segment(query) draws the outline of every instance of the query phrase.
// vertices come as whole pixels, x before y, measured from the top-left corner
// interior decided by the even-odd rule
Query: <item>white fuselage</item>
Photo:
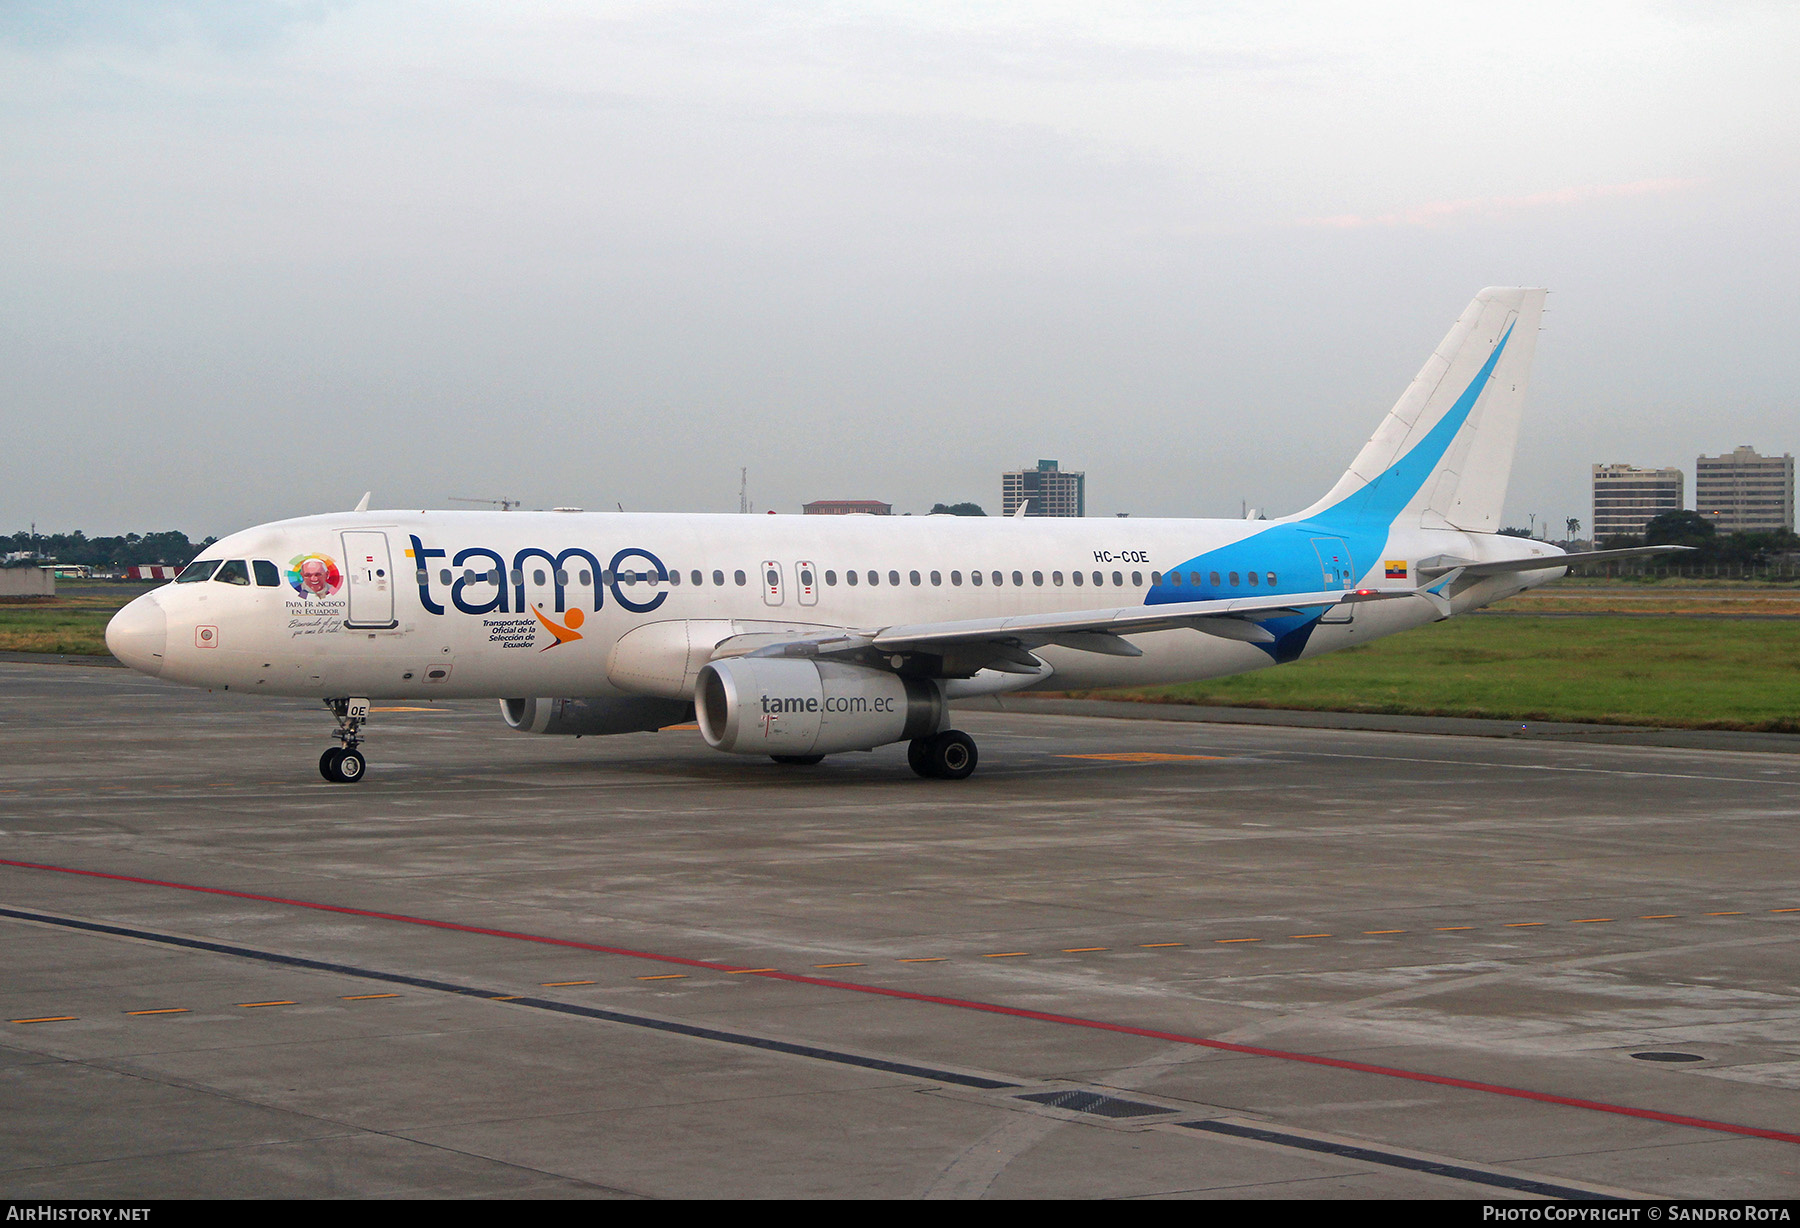
[[[122,618],[116,651],[135,667],[179,683],[280,695],[375,698],[593,696],[645,693],[614,655],[621,638],[648,624],[686,621],[726,635],[890,626],[1142,605],[1152,599],[1204,600],[1356,588],[1415,590],[1419,560],[1446,556],[1491,562],[1543,551],[1543,544],[1482,533],[1397,527],[1347,549],[1341,571],[1322,561],[1319,544],[1337,530],[1296,522],[1099,519],[540,513],[516,512],[346,512],[277,522],[230,535],[202,556],[224,561],[217,578],[167,585],[138,600],[156,607]],[[1277,663],[1266,647],[1185,628],[1134,635],[1139,657],[1050,646],[1035,651],[1055,671],[1031,685],[1051,689],[1166,683],[1239,673]],[[1312,656],[1437,620],[1443,607],[1422,598],[1373,602],[1316,620],[1301,655]],[[1457,613],[1562,574],[1544,570],[1492,577],[1451,595]]]

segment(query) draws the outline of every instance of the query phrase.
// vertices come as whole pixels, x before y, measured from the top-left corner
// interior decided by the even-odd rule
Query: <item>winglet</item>
[[[373,491],[366,491],[352,511],[359,513],[367,512]]]
[[[1021,501],[1021,502],[1012,514],[1010,518],[1022,518],[1026,516],[1030,501],[1028,497]]]

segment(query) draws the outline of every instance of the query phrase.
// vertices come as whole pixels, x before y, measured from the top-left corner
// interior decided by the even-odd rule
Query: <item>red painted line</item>
[[[1248,1045],[1086,1018],[784,972],[752,970],[719,963],[560,938],[466,925],[433,919],[159,880],[0,858],[0,865],[152,886],[396,922],[726,972],[751,973],[772,979],[1137,1037],[1411,1081],[1706,1130],[1800,1145],[1800,1134],[1549,1093],[1350,1060]]]

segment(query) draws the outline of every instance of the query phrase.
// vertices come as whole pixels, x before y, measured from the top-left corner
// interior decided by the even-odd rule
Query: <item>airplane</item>
[[[712,749],[806,766],[833,754],[907,742],[909,766],[923,778],[966,779],[979,762],[975,741],[951,725],[954,700],[1016,691],[1159,684],[1224,676],[1305,659],[1467,612],[1563,575],[1571,563],[1672,548],[1575,552],[1497,532],[1546,291],[1489,287],[1477,294],[1340,480],[1307,509],[1273,520],[780,516],[500,511],[369,511],[367,495],[354,511],[284,520],[233,533],[209,546],[171,582],[127,604],[107,625],[108,649],[133,670],[193,687],[323,699],[337,723],[319,771],[331,783],[360,781],[367,767],[361,746],[372,700],[497,699],[505,725],[524,733],[584,736],[653,730],[694,720]]]

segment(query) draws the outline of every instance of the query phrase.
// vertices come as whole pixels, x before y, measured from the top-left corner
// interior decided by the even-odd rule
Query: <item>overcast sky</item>
[[[823,498],[882,498],[904,511],[968,499],[998,511],[1000,472],[1050,457],[1087,472],[1090,514],[1236,515],[1244,501],[1278,515],[1308,503],[1339,474],[1475,291],[1493,283],[1552,288],[1507,519],[1588,520],[1588,464],[1682,465],[1723,450],[1800,451],[1794,332],[1800,283],[1800,7],[1789,3],[1595,4],[764,3],[8,2],[0,5],[0,530],[183,530],[198,538],[289,515],[346,508],[371,487],[375,506],[444,506],[451,495],[634,510],[736,511],[741,465],[758,511]]]

